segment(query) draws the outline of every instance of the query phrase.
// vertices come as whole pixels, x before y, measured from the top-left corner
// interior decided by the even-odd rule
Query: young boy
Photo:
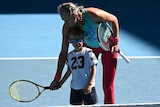
[[[67,41],[73,45],[74,49],[73,51],[69,52],[67,59],[67,63],[68,67],[67,71],[61,80],[60,80],[57,88],[62,86],[61,85],[67,80],[70,75],[71,74],[72,74],[72,78],[70,86],[71,86],[70,103],[72,105],[83,105],[81,104],[87,105],[96,104],[97,102],[97,96],[95,86],[96,67],[98,61],[95,55],[90,48],[83,47],[84,35],[83,30],[78,27],[72,27],[69,31],[68,38],[70,39]],[[55,88],[56,90],[56,87]]]

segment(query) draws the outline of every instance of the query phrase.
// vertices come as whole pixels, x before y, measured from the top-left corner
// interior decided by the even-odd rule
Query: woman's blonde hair
[[[76,13],[75,12],[83,11],[81,10],[85,7],[81,6],[78,6],[78,4],[70,2],[68,2],[60,4],[57,8],[58,9],[58,13],[62,15],[62,14],[66,13],[70,15],[71,16],[72,16]]]

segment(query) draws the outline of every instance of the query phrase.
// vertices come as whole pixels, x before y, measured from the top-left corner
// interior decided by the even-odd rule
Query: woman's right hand
[[[50,85],[50,90],[55,90],[55,86],[57,85],[58,81],[57,80],[53,80]]]
[[[52,82],[50,86],[50,89],[53,90],[59,90],[57,89],[61,88],[62,84],[59,82],[55,80],[53,81]]]

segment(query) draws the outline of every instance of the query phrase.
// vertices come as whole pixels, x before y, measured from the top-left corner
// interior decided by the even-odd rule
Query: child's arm
[[[85,94],[87,94],[91,93],[92,87],[92,85],[95,79],[96,73],[96,65],[92,65],[94,66],[91,66],[91,73],[90,71],[91,75],[90,73],[90,78],[86,87],[84,91]]]
[[[70,68],[69,70],[69,66],[67,70],[67,71],[64,75],[62,79],[57,83],[54,89],[58,89],[61,88],[61,87],[66,80],[67,80],[71,73]]]
[[[60,85],[64,85],[62,84],[67,80],[71,73],[71,69],[70,71],[69,66],[67,70],[67,71],[63,77],[60,81]]]

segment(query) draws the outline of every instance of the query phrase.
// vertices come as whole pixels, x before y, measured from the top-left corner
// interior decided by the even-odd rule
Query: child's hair
[[[77,26],[74,26],[70,28],[68,33],[68,37],[69,39],[71,34],[72,35],[75,37],[80,37],[84,38],[84,32],[81,28]]]

